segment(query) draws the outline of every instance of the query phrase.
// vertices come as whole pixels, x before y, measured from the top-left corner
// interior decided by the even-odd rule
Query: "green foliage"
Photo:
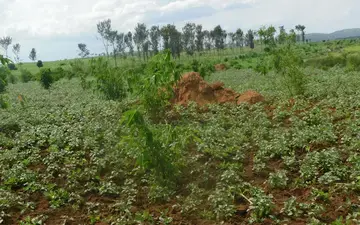
[[[57,189],[51,190],[45,194],[48,199],[50,200],[51,207],[54,208],[58,208],[67,203],[69,199],[69,193],[65,190],[61,188]]]
[[[275,188],[279,188],[281,189],[286,188],[288,180],[287,176],[286,175],[286,171],[282,171],[284,170],[274,173],[270,173],[268,182],[270,186],[270,187]]]
[[[34,77],[29,70],[22,68],[20,70],[21,75],[20,73],[20,78],[23,83],[26,83],[34,79]]]
[[[11,60],[7,58],[2,55],[0,55],[0,62],[2,65],[6,65],[11,62]]]
[[[252,198],[249,199],[252,203],[250,206],[252,220],[257,221],[261,221],[265,218],[269,216],[274,207],[274,203],[272,201],[272,196],[266,195],[261,189],[255,188],[252,191]]]
[[[171,152],[171,149],[165,148],[163,144],[159,139],[149,128],[140,112],[137,110],[132,110],[124,113],[121,123],[132,129],[132,134],[138,134],[138,139],[133,136],[123,137],[124,140],[129,144],[136,150],[132,150],[131,154],[133,154],[137,161],[137,164],[141,166],[144,170],[150,170],[156,177],[160,182],[165,184],[168,182],[174,181],[178,172],[178,168],[171,162],[176,159],[176,152]],[[172,131],[166,135],[170,137],[174,137]]]
[[[0,95],[0,109],[5,109],[9,107],[9,103],[7,102],[5,97],[2,95]]]
[[[69,63],[70,67],[70,71],[68,75],[68,78],[71,79],[74,77],[80,77],[81,80],[84,81],[88,75],[88,70],[86,66],[84,61],[79,59],[75,59]],[[96,59],[91,59],[90,64],[91,67],[96,65],[95,60]],[[85,87],[82,84],[83,88]]]
[[[7,65],[10,71],[11,70],[17,70],[17,68],[15,64],[13,63],[8,63]]]
[[[283,84],[292,96],[297,95],[304,95],[306,88],[307,79],[304,73],[301,68],[302,62],[303,62],[301,58],[294,50],[291,44],[287,44],[289,45],[283,46],[278,48],[273,51],[273,65],[277,72],[281,75],[283,80]]]
[[[145,75],[141,79],[141,81],[136,89],[137,93],[140,97],[142,103],[146,110],[152,118],[160,118],[164,115],[166,108],[170,103],[169,99],[170,100],[173,96],[173,92],[172,88],[175,83],[180,77],[180,75],[176,69],[176,64],[171,58],[170,51],[166,50],[150,59],[145,70]]]
[[[0,67],[0,94],[4,92],[8,83],[7,81],[8,76],[12,75],[11,74],[10,70],[9,70],[5,67]]]
[[[71,76],[69,74],[70,72],[66,70],[65,71],[62,67],[58,67],[52,70],[52,75],[54,79],[54,81],[57,81],[63,78]]]
[[[49,89],[54,81],[53,74],[52,76],[52,71],[48,68],[42,68],[40,71],[40,82],[43,88],[48,89]]]
[[[43,62],[40,60],[38,60],[37,64],[36,64],[38,68],[44,67],[43,66]]]
[[[108,61],[103,58],[99,58],[92,61],[91,64],[91,73],[96,79],[96,88],[106,99],[111,100],[123,100],[126,96],[126,84],[125,80],[124,75],[120,69],[114,68],[110,66]],[[86,87],[86,75],[82,79],[83,83],[83,87]]]
[[[17,83],[17,77],[13,74],[12,73],[6,78],[8,79],[8,83],[14,84]]]

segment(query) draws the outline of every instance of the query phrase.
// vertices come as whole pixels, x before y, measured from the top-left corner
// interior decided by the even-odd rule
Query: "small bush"
[[[37,64],[36,64],[38,68],[44,67],[43,66],[43,62],[40,60],[38,60]]]
[[[8,83],[7,81],[7,77],[11,75],[11,74],[10,70],[5,67],[0,67],[0,93],[4,92]]]
[[[30,71],[29,71],[25,69],[20,69],[20,78],[22,82],[26,83],[34,79],[34,78]]]
[[[16,82],[17,84],[17,77],[13,74],[8,75],[8,79],[7,77],[9,83],[15,84]]]
[[[42,86],[46,89],[49,89],[54,81],[54,78],[53,78],[51,70],[48,68],[44,68],[40,70],[40,82]]]
[[[9,107],[7,106],[9,106],[7,101],[5,100],[4,96],[0,95],[0,109],[5,109]]]
[[[71,79],[76,76],[80,77],[82,79],[88,75],[88,69],[85,64],[84,61],[80,60],[81,59],[78,59],[71,61],[70,64],[71,69],[69,73],[66,75],[68,75],[68,79]],[[98,59],[92,59],[90,62],[90,67],[94,67],[95,63],[93,62],[97,60]],[[95,68],[91,68],[90,71],[90,72],[95,70]]]
[[[99,58],[91,62],[91,74],[95,76],[97,80],[97,90],[103,94],[106,99],[111,100],[121,100],[126,97],[126,83],[123,75],[121,70],[114,68],[109,65],[108,61],[102,58]],[[84,74],[82,78],[82,83],[86,84],[86,75]]]
[[[301,69],[302,62],[303,62],[301,58],[297,52],[295,52],[291,45],[290,45],[277,49],[273,53],[273,65],[276,70],[282,77],[283,85],[287,88],[291,96],[298,95],[303,95],[305,92],[305,86],[307,81],[305,75]]]
[[[329,56],[317,58],[311,59],[306,62],[306,65],[323,69],[325,70],[331,68],[335,66],[340,66],[342,67],[346,65],[346,58],[343,56],[345,55],[327,55]]]
[[[10,63],[7,65],[10,70],[17,70],[17,68],[15,64],[14,63]]]
[[[69,77],[69,71],[64,70],[62,67],[57,67],[56,69],[52,71],[53,77],[55,82],[56,81],[57,81],[65,77]]]
[[[356,53],[352,54],[351,54],[347,56],[347,64],[346,66],[348,71],[360,71],[360,54]]]
[[[191,63],[191,65],[192,71],[197,72],[199,72],[200,68],[200,62],[198,60],[194,59],[193,60]]]

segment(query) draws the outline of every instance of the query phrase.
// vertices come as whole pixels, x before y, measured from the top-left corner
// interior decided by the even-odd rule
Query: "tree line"
[[[147,59],[152,55],[156,54],[163,49],[169,49],[174,58],[180,58],[182,51],[190,56],[207,51],[219,51],[226,48],[241,48],[246,47],[255,48],[255,39],[262,45],[270,45],[276,42],[281,43],[285,42],[286,32],[284,26],[279,26],[279,34],[275,37],[277,31],[275,27],[271,26],[267,27],[262,27],[256,31],[251,29],[246,32],[239,28],[234,32],[228,32],[218,25],[211,30],[203,29],[203,25],[192,23],[186,23],[180,31],[175,25],[169,24],[161,27],[154,25],[149,28],[143,23],[138,23],[132,32],[120,32],[112,28],[111,19],[100,21],[97,25],[97,31],[104,48],[106,57],[114,57],[115,64],[117,64],[117,57],[129,55],[133,56],[137,55],[140,58]],[[305,25],[298,25],[289,31],[289,35],[293,37],[295,42],[305,42]],[[0,46],[5,50],[5,58],[8,58],[8,50],[12,43],[12,38],[8,36],[0,38]],[[20,55],[21,45],[17,43],[12,46],[15,63],[21,62]],[[79,56],[84,58],[90,55],[87,45],[79,42],[78,47],[80,51]],[[37,53],[35,48],[32,48],[29,54],[29,59],[33,61],[37,60]]]
[[[205,51],[219,51],[226,48],[238,48],[249,47],[253,49],[255,46],[255,39],[259,40],[260,44],[268,45],[272,42],[284,43],[287,34],[283,26],[279,27],[279,35],[275,37],[276,30],[274,26],[266,27],[262,27],[257,31],[249,29],[246,33],[239,28],[234,32],[228,32],[218,25],[211,30],[204,30],[202,25],[193,23],[187,23],[179,30],[175,25],[169,24],[162,26],[153,25],[149,29],[145,23],[138,23],[132,32],[125,33],[113,30],[111,20],[100,21],[97,25],[97,31],[99,35],[99,39],[102,43],[107,57],[113,57],[116,65],[118,56],[135,55],[145,60],[150,56],[156,54],[162,49],[169,49],[174,58],[180,58],[181,53],[183,52],[191,56],[197,52],[201,53]],[[289,35],[293,36],[295,41],[301,39],[300,41],[305,42],[305,25],[297,25],[295,28],[290,30]],[[80,51],[79,56],[84,57],[88,56],[90,53],[85,43],[79,43],[78,47]],[[294,31],[298,31],[298,34]]]

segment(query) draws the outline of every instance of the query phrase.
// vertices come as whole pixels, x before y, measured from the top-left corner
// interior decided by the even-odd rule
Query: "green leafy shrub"
[[[68,77],[69,77],[69,71],[64,70],[62,67],[58,67],[53,70],[52,71],[53,77],[55,82],[56,81],[57,81],[63,78]]]
[[[346,66],[348,71],[360,71],[360,54],[358,53],[355,53],[347,55],[347,61]]]
[[[306,65],[319,68],[326,70],[335,66],[339,66],[344,67],[346,64],[346,57],[343,55],[338,55],[330,54],[327,56],[323,57],[319,57],[307,60],[306,63]]]
[[[9,70],[17,70],[17,68],[15,64],[13,63],[9,63],[7,66]]]
[[[34,78],[30,71],[26,69],[22,68],[20,70],[20,78],[22,82],[26,83],[34,79]]]
[[[103,58],[99,58],[91,62],[91,73],[96,79],[97,84],[96,89],[101,93],[102,93],[105,98],[109,100],[121,100],[125,98],[127,93],[126,90],[126,83],[125,78],[121,70],[118,69],[111,66],[108,61]],[[83,83],[86,82],[86,74],[81,78]]]
[[[54,81],[54,79],[52,75],[52,71],[48,68],[42,68],[40,71],[40,82],[43,87],[43,88],[48,89],[49,89]]]
[[[43,62],[40,60],[38,60],[37,64],[36,64],[38,68],[42,68],[43,66]]]
[[[11,74],[10,70],[5,67],[0,67],[0,93],[4,92],[8,83],[7,81],[8,76],[12,75]]]
[[[74,77],[80,77],[80,79],[84,79],[83,78],[88,76],[88,69],[84,61],[79,59],[76,59],[69,62],[70,67],[70,71],[68,74],[68,79],[72,79]],[[95,66],[96,59],[92,58],[90,62],[90,66]]]
[[[17,83],[17,77],[13,74],[11,72],[10,76],[9,74],[7,78],[9,83],[13,84]]]
[[[137,88],[137,92],[141,99],[142,103],[146,110],[154,120],[156,118],[161,118],[164,114],[167,107],[170,103],[169,99],[170,100],[173,96],[173,85],[180,79],[180,74],[175,70],[176,66],[175,62],[171,58],[170,51],[167,50],[163,52],[158,54],[149,60],[148,64],[145,70],[145,74],[142,79]]]
[[[283,84],[292,96],[297,95],[302,95],[305,93],[307,80],[305,75],[301,68],[303,61],[301,57],[296,52],[291,44],[287,44],[289,45],[283,46],[278,48],[273,51],[273,64],[275,69],[282,77],[282,82]]]
[[[166,184],[167,183],[173,181],[178,173],[178,168],[171,162],[176,159],[175,154],[168,151],[171,150],[163,146],[165,146],[156,136],[149,128],[140,112],[137,110],[131,110],[126,112],[125,112],[120,122],[130,128],[132,135],[127,137],[123,137],[122,143],[126,143],[125,142],[133,146],[131,154],[137,159],[137,164],[141,166],[144,170],[149,170],[153,173],[160,183]],[[134,136],[136,133],[139,137],[138,139]],[[171,133],[168,133],[169,137],[172,137]]]
[[[286,171],[282,171],[284,170],[274,173],[270,173],[269,177],[268,182],[271,188],[277,188],[282,189],[286,187],[287,185],[288,179],[286,175]]]
[[[8,103],[3,95],[0,95],[0,109],[5,109],[9,107],[9,103]]]
[[[253,188],[252,192],[252,196],[250,199],[251,203],[252,202],[250,206],[251,214],[251,218],[252,220],[257,222],[261,221],[268,216],[269,216],[274,207],[274,204],[272,200],[272,196],[270,195],[266,195],[263,190],[262,190],[258,188]]]
[[[200,70],[200,62],[198,60],[194,59],[193,59],[191,63],[191,67],[192,71],[197,72],[201,71]]]

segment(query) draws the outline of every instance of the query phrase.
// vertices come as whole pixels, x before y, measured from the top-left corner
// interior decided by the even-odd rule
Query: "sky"
[[[320,32],[327,33],[342,29],[359,27],[360,0],[0,0],[0,37],[9,36],[13,37],[13,44],[20,43],[21,51],[20,58],[25,62],[29,61],[28,55],[33,47],[37,50],[37,58],[46,61],[50,61],[77,57],[78,52],[77,43],[86,43],[91,53],[103,53],[102,43],[98,38],[96,24],[104,19],[111,19],[113,29],[122,32],[133,31],[137,23],[144,23],[149,27],[153,25],[175,24],[180,29],[186,22],[193,22],[197,24],[202,24],[205,29],[211,29],[217,25],[220,25],[229,32],[240,28],[244,31],[270,25],[277,27],[282,25],[289,29],[298,24],[306,25],[306,33]],[[10,57],[12,57],[11,46],[8,51]],[[0,52],[4,50],[0,48]]]

